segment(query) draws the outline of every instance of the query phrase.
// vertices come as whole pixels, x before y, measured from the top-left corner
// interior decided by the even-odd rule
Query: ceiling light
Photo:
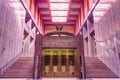
[[[100,0],[100,3],[107,3],[111,2],[115,3],[117,1],[115,0]]]
[[[67,20],[67,18],[65,17],[52,17],[52,22],[66,22]]]
[[[110,4],[104,4],[100,3],[95,7],[98,8],[107,9],[108,8],[112,5]]]
[[[69,8],[69,4],[67,3],[50,3],[50,9],[53,10],[68,10]]]
[[[67,16],[68,11],[51,11],[51,15],[54,16]]]
[[[105,12],[106,11],[94,11],[93,14],[95,16],[103,16]]]
[[[70,0],[48,0],[51,2],[70,2]]]

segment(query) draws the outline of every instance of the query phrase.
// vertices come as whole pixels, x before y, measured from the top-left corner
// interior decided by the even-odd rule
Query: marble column
[[[42,43],[43,41],[42,40],[43,38],[41,34],[36,34],[35,47],[35,53],[34,66],[34,76],[32,76],[36,79],[40,78],[41,76],[40,77],[41,73],[41,63],[42,49]]]
[[[87,28],[88,40],[88,55],[91,57],[95,56],[94,55],[94,50],[93,45],[94,47],[93,43],[93,40],[91,35],[90,34],[90,29],[91,23],[88,19],[87,22]]]
[[[90,56],[88,54],[88,43],[86,39],[85,39],[87,35],[86,34],[87,32],[84,26],[83,28],[83,36],[84,48],[84,54],[85,58],[86,56]]]

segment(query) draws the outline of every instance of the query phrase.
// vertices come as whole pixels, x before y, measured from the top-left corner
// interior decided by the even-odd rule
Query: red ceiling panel
[[[44,25],[67,25],[67,26],[71,25],[75,26],[75,25],[77,19],[77,15],[78,17],[80,10],[79,12],[82,2],[84,1],[82,0],[36,0],[36,3],[38,6],[40,14],[42,17],[42,18]]]
[[[46,2],[47,4],[48,0],[36,0],[36,2],[45,3]]]
[[[84,1],[82,0],[72,0],[72,3],[82,3]]]

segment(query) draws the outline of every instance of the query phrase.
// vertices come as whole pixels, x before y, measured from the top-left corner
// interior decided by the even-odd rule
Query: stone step
[[[34,62],[33,64],[34,59],[32,58],[24,57],[26,58],[21,58],[16,61],[12,66],[3,73],[4,74],[0,76],[2,78],[32,78],[33,76],[33,66]]]
[[[111,77],[115,78],[116,76],[116,78],[118,77],[114,74],[116,73],[114,73],[101,61],[96,57],[85,57],[85,62],[86,76],[88,78],[113,78]]]

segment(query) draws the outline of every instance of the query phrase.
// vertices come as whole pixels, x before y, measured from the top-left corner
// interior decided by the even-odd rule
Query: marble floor
[[[72,78],[46,78],[36,79],[24,78],[0,78],[0,80],[120,80],[120,78],[90,78],[84,79]]]

